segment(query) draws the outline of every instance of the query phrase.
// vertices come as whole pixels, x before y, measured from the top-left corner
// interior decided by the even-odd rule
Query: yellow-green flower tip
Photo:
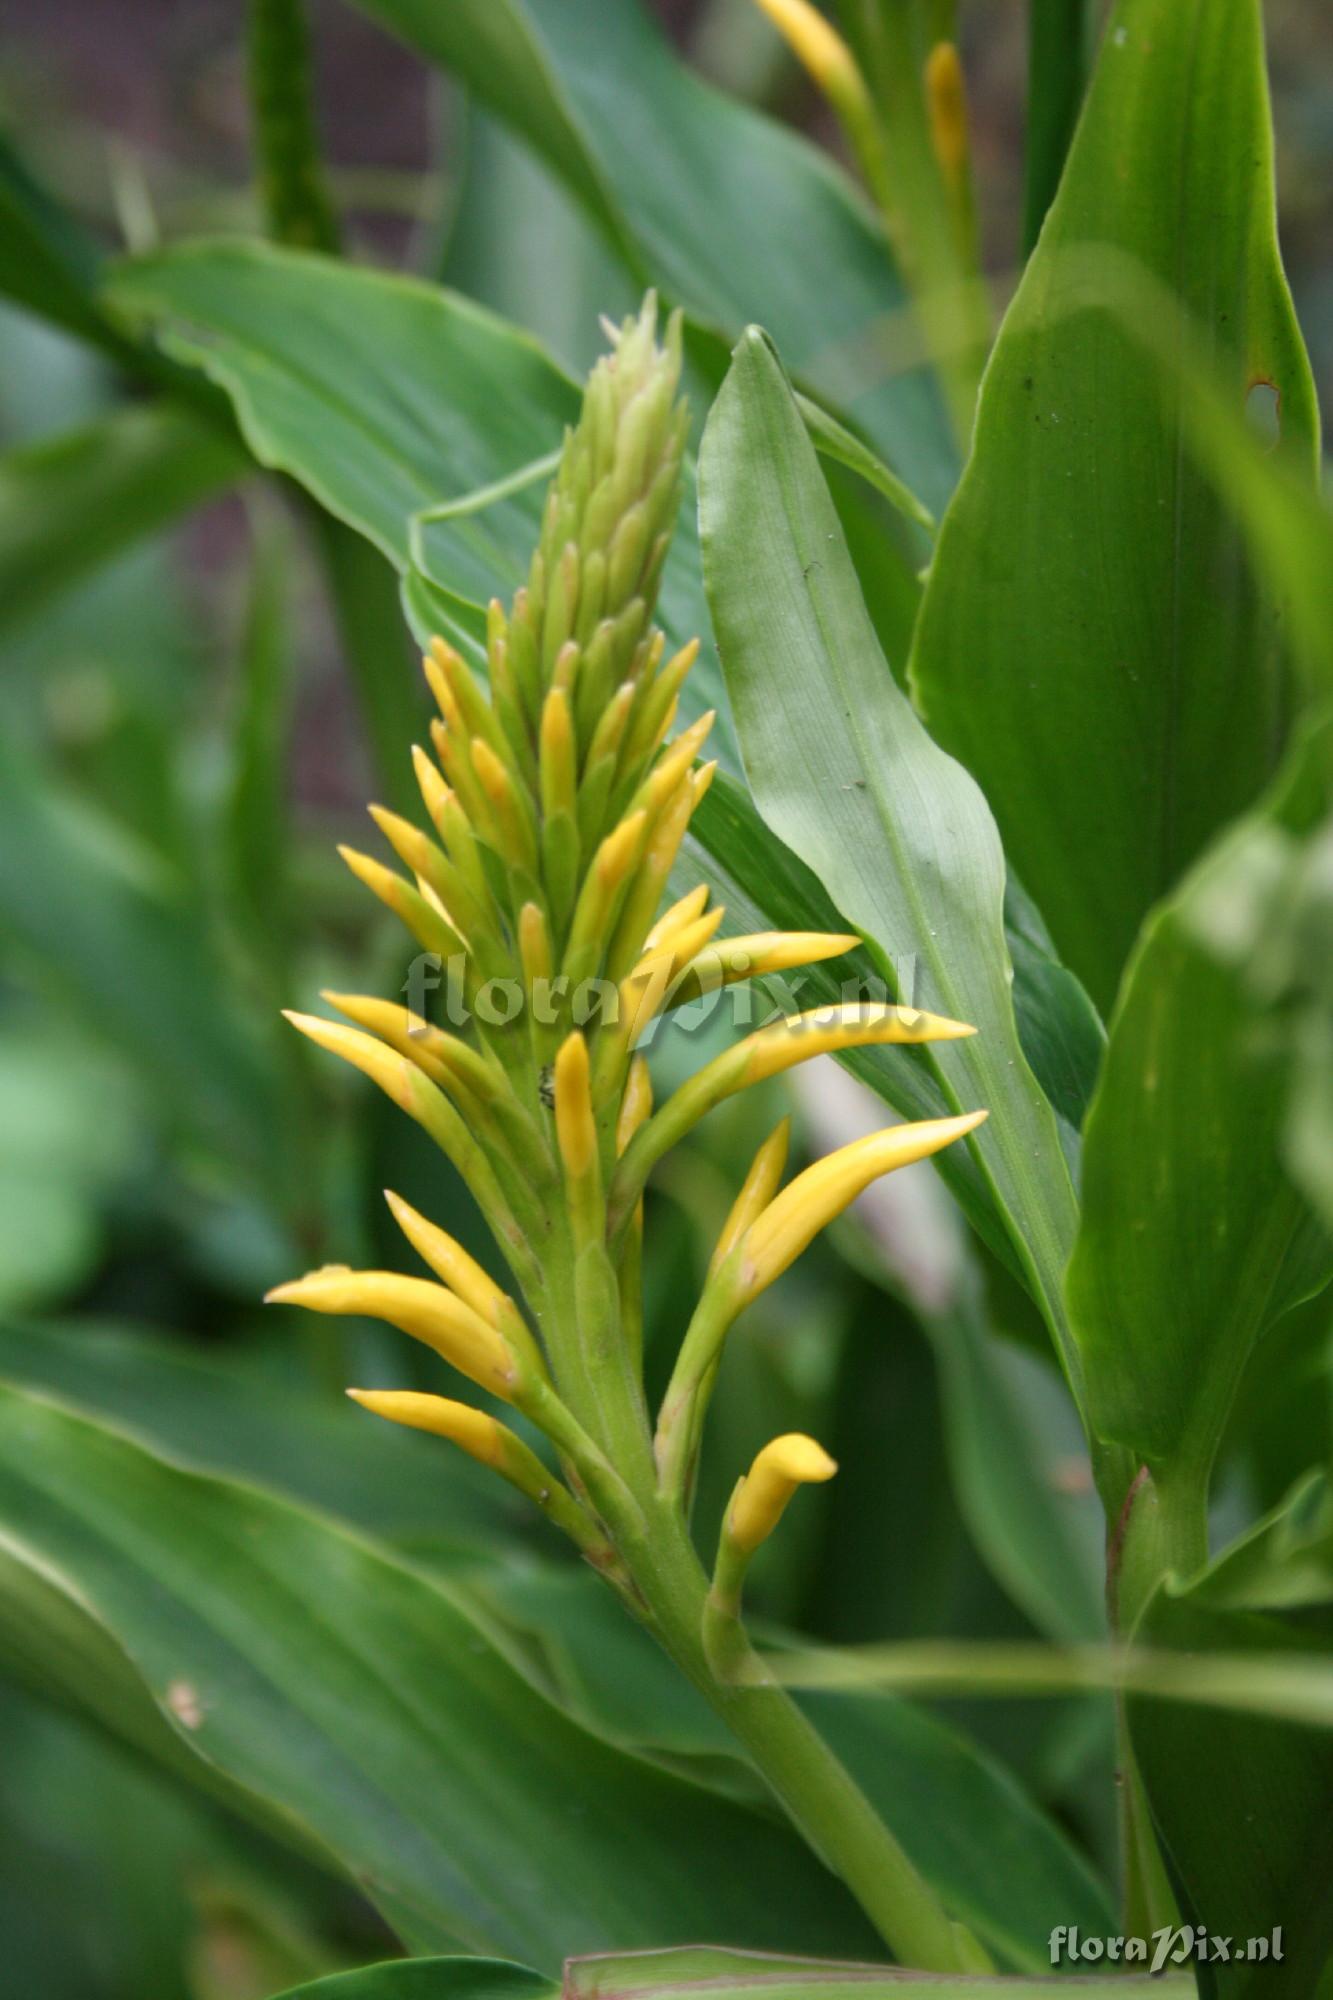
[[[503,1455],[504,1428],[490,1415],[460,1402],[430,1394],[407,1391],[376,1391],[348,1388],[347,1396],[373,1413],[389,1421],[446,1438],[480,1462],[494,1467]]]
[[[379,1317],[427,1345],[467,1377],[506,1400],[511,1400],[517,1387],[515,1356],[498,1331],[467,1304],[437,1283],[392,1272],[351,1270],[344,1267],[328,1267],[271,1290],[266,1302],[295,1304],[320,1313]]]
[[[765,1207],[744,1235],[739,1283],[746,1303],[782,1274],[822,1228],[837,1217],[871,1182],[889,1172],[928,1157],[975,1129],[989,1115],[982,1109],[959,1117],[900,1124],[853,1142],[808,1167]]]
[[[787,1433],[762,1447],[731,1503],[727,1519],[727,1534],[738,1549],[748,1556],[773,1532],[798,1486],[828,1481],[837,1471],[836,1462],[814,1439],[803,1433]]]

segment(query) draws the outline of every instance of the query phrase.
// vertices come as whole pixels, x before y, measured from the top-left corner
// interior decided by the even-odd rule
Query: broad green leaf
[[[506,1543],[531,1523],[532,1511],[521,1497],[459,1454],[423,1437],[365,1420],[342,1396],[301,1382],[296,1355],[255,1353],[238,1339],[204,1354],[179,1337],[102,1321],[31,1321],[12,1317],[0,1321],[0,1380],[54,1398],[135,1437],[145,1448],[201,1471],[250,1482],[334,1515],[386,1539],[407,1540],[435,1533],[470,1545]]]
[[[559,2000],[561,1985],[529,1968],[502,1960],[483,1957],[439,1957],[385,1962],[287,1989],[273,2000]]]
[[[551,1971],[572,1952],[710,1935],[819,1951],[874,1948],[867,1924],[797,1838],[770,1820],[615,1750],[575,1726],[515,1672],[447,1586],[334,1524],[256,1490],[177,1469],[107,1428],[14,1391],[0,1392],[0,1508],[7,1562],[0,1604],[0,1655],[183,1770],[196,1758],[201,1782],[217,1782],[342,1863],[414,1948],[510,1952]]]
[[[732,339],[753,318],[769,326],[804,385],[855,417],[876,447],[930,506],[942,504],[953,482],[956,455],[934,379],[907,358],[914,339],[897,326],[905,300],[882,233],[865,203],[830,160],[800,136],[706,85],[680,62],[639,0],[458,0],[444,8],[425,0],[357,0],[358,6],[426,56],[447,66],[539,150],[609,233],[639,283],[653,283],[700,322]]]
[[[1005,1966],[1022,1970],[1042,1967],[1050,1928],[1060,1921],[1077,1922],[1086,1930],[1111,1921],[1108,1898],[1081,1856],[1004,1768],[957,1731],[913,1704],[872,1695],[812,1699],[813,1716],[929,1882]],[[627,1746],[647,1746],[690,1761],[728,1757],[729,1735],[694,1691],[684,1686],[641,1628],[626,1620],[587,1573],[534,1565],[466,1575],[464,1585],[540,1645],[546,1669],[579,1720]]]
[[[1307,831],[1325,811],[1333,774],[1333,724],[1325,720],[1296,745],[1287,773],[1260,808],[1219,842],[1150,920],[1129,968],[1086,1132],[1082,1223],[1067,1282],[1071,1316],[1084,1361],[1089,1417],[1099,1436],[1127,1445],[1139,1461],[1196,1496],[1203,1492],[1238,1381],[1254,1343],[1280,1311],[1318,1289],[1330,1273],[1330,1244],[1283,1168],[1281,1150],[1289,1053],[1280,1022],[1268,1021],[1252,991],[1243,912],[1268,885],[1273,840]]]
[[[969,1143],[1012,1251],[1047,1316],[1065,1365],[1077,1381],[1078,1363],[1065,1334],[1059,1287],[1077,1216],[1056,1118],[1027,1064],[1014,1020],[1011,966],[1003,929],[1004,856],[985,801],[966,772],[932,743],[888,669],[869,620],[824,481],[780,366],[762,334],[746,335],[710,417],[701,458],[701,534],[710,604],[752,792],[764,820],[817,873],[841,915],[864,933],[910,1003],[975,1025],[977,1036],[928,1051],[924,1058],[948,1104],[989,1109],[990,1118]]]
[[[47,601],[134,542],[167,525],[235,480],[247,466],[242,453],[202,417],[164,402],[155,406],[125,406],[77,431],[0,456],[0,632],[30,615]]]
[[[1221,2000],[1277,1995],[1277,2000],[1303,2000],[1323,1990],[1333,1953],[1333,1727],[1317,1732],[1271,1716],[1219,1717],[1202,1709],[1170,1710],[1131,1697],[1128,1714],[1135,1754],[1187,1920],[1242,1942],[1282,1927],[1283,1961],[1255,1965],[1209,1964],[1209,1992]],[[1333,1689],[1333,1547],[1326,1485],[1305,1483],[1280,1510],[1188,1585],[1161,1588],[1147,1606],[1135,1636],[1148,1645],[1194,1655],[1309,1659],[1314,1646],[1326,1684]]]
[[[13,746],[0,746],[0,932],[106,1037],[127,1051],[168,1100],[178,1122],[264,1172],[274,1164],[271,1082],[262,1050],[251,1043],[228,1003],[228,989],[191,886],[122,828],[74,798],[51,774],[43,774]]]
[[[825,2000],[836,2000],[853,1991],[868,2000],[891,2000],[902,1992],[920,1991],[931,2000],[973,2000],[974,1996],[1003,1993],[1003,2000],[1045,2000],[1064,1992],[1085,1993],[1091,1988],[1113,1999],[1143,2000],[1193,1991],[1191,1982],[1132,1976],[1097,1981],[1062,1978],[1008,1979],[999,1988],[991,1978],[905,1972],[857,1964],[820,1964],[796,1958],[761,1958],[734,1951],[707,1947],[573,1961],[566,1969],[565,1992],[573,2000],[701,2000]]]
[[[927,723],[984,786],[1015,868],[1043,911],[1061,954],[1105,1010],[1145,910],[1175,883],[1217,829],[1253,800],[1276,764],[1289,702],[1277,624],[1213,481],[1193,463],[1183,398],[1117,311],[1086,295],[1088,258],[1125,259],[1162,285],[1203,334],[1202,359],[1223,378],[1237,410],[1256,380],[1281,393],[1283,449],[1312,478],[1318,425],[1311,377],[1276,252],[1269,124],[1258,0],[1120,0],[1107,29],[1099,65],[1057,198],[1003,328],[984,384],[972,461],[941,529],[911,669]]]

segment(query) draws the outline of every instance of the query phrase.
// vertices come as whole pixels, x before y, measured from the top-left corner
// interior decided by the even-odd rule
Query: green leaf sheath
[[[1269,118],[1257,0],[1121,0],[1109,23],[1092,89],[1047,226],[1007,316],[984,382],[972,460],[941,528],[910,669],[927,725],[982,783],[1015,869],[1043,912],[1060,953],[1105,1013],[1141,919],[1222,824],[1252,801],[1276,765],[1290,700],[1274,610],[1249,570],[1242,540],[1211,480],[1195,467],[1179,385],[1164,377],[1123,317],[1089,292],[1089,265],[1104,257],[1112,296],[1117,256],[1160,283],[1199,329],[1201,358],[1221,377],[1238,410],[1256,378],[1277,386],[1287,447],[1313,475],[1317,421],[1311,377],[1276,250]]]

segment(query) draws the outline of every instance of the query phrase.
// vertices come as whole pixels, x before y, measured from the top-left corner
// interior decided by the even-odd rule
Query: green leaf
[[[117,347],[116,340],[94,299],[100,255],[96,245],[29,171],[9,143],[0,136],[0,294],[97,345]]]
[[[1140,2000],[1192,1991],[1192,1981],[1131,1976],[1095,1981],[1049,1978],[1005,1980],[1001,1990],[991,1978],[912,1973],[885,1968],[877,1979],[876,1968],[863,1965],[813,1964],[809,1960],[750,1957],[743,1953],[706,1947],[641,1954],[633,1958],[575,1959],[565,1971],[568,2000],[627,2000],[640,1995],[650,2000],[749,2000],[834,2000],[853,1991],[868,2000],[891,2000],[904,1991],[919,1990],[931,2000],[966,2000],[1002,1991],[1005,2000],[1048,2000],[1048,1996],[1094,1989],[1113,1999]]]
[[[745,336],[710,417],[701,457],[701,534],[710,604],[752,791],[765,821],[820,877],[840,914],[867,936],[898,990],[911,1004],[972,1023],[980,1033],[924,1055],[948,1105],[992,1113],[969,1144],[1011,1249],[1044,1311],[1073,1380],[1079,1368],[1064,1331],[1060,1280],[1074,1232],[1077,1212],[1055,1115],[1027,1065],[1014,1020],[1011,967],[1003,930],[1004,858],[986,803],[967,774],[932,743],[888,669],[869,620],[823,478],[779,364],[760,332]]]
[[[28,617],[50,599],[136,541],[145,538],[224,489],[246,469],[244,456],[204,419],[166,403],[119,409],[79,430],[0,456],[0,632]]]
[[[1287,773],[1258,810],[1221,840],[1150,920],[1127,973],[1085,1139],[1082,1224],[1067,1280],[1071,1316],[1084,1361],[1089,1415],[1097,1434],[1130,1447],[1138,1461],[1196,1498],[1203,1492],[1237,1384],[1254,1343],[1281,1310],[1317,1290],[1330,1274],[1330,1244],[1285,1171],[1280,1157],[1288,1052],[1279,1024],[1268,1023],[1249,985],[1248,953],[1232,944],[1248,902],[1266,886],[1274,836],[1309,829],[1325,810],[1333,771],[1333,722],[1324,721],[1295,748]]]
[[[538,149],[604,227],[641,283],[653,283],[700,322],[732,339],[751,318],[769,326],[803,385],[855,417],[877,449],[929,505],[943,504],[952,484],[957,460],[934,378],[895,351],[891,316],[904,302],[881,230],[843,173],[806,140],[711,88],[682,65],[639,0],[540,0],[458,0],[444,8],[425,0],[356,0],[361,8],[419,51],[449,68]]]
[[[1276,622],[1211,477],[1193,463],[1186,400],[1117,311],[1089,292],[1087,262],[1124,260],[1162,285],[1202,332],[1202,357],[1224,380],[1237,410],[1256,379],[1274,383],[1281,396],[1284,450],[1311,480],[1317,459],[1314,387],[1276,252],[1269,124],[1258,0],[1122,0],[1111,18],[1093,86],[1056,201],[1003,328],[984,384],[972,461],[942,527],[917,633],[912,673],[927,723],[983,784],[1014,866],[1042,910],[1061,954],[1105,1011],[1142,918],[1226,821],[1249,804],[1275,768],[1289,700]]]
[[[497,1544],[521,1532],[531,1517],[520,1497],[459,1454],[392,1427],[368,1422],[339,1394],[320,1393],[300,1380],[296,1355],[253,1353],[237,1340],[204,1354],[176,1335],[94,1320],[38,1323],[13,1317],[0,1321],[0,1380],[51,1397],[138,1439],[147,1449],[197,1469],[259,1485],[351,1522],[379,1536],[400,1541],[443,1532],[465,1545]]]
[[[271,1077],[261,1051],[239,1025],[197,901],[197,890],[121,827],[75,799],[52,775],[40,772],[12,746],[0,746],[0,930],[110,1039],[126,1050],[169,1103],[179,1122],[266,1174],[274,1162]]]
[[[0,1656],[159,1755],[225,1788],[230,1798],[340,1860],[414,1948],[457,1945],[519,1955],[553,1971],[570,1952],[712,1935],[818,1951],[867,1950],[873,1935],[846,1896],[792,1834],[768,1819],[614,1750],[575,1726],[516,1673],[448,1587],[334,1524],[252,1489],[177,1469],[102,1426],[10,1390],[0,1393],[0,1506],[6,1554],[0,1603]]]
[[[1046,1963],[1046,1942],[1053,1924],[1067,1920],[1092,1930],[1111,1921],[1110,1901],[1082,1857],[1007,1771],[962,1734],[910,1702],[852,1695],[810,1700],[812,1714],[916,1865],[949,1906],[1006,1966],[1034,1970]],[[577,1718],[624,1745],[644,1746],[698,1763],[734,1754],[729,1735],[694,1691],[683,1685],[643,1629],[628,1621],[588,1573],[535,1565],[467,1577],[467,1587],[541,1646],[544,1666]]]
[[[1093,24],[1089,0],[1028,0],[1028,91],[1025,157],[1024,248],[1030,254],[1056,192],[1080,111],[1086,83]]]
[[[1203,1709],[1167,1710],[1131,1696],[1128,1711],[1132,1741],[1157,1828],[1188,1920],[1241,1942],[1282,1927],[1283,1961],[1257,1964],[1209,1964],[1206,1991],[1220,2000],[1307,1999],[1322,1988],[1333,1953],[1333,1822],[1327,1807],[1333,1792],[1333,1728],[1303,1729],[1291,1721],[1259,1716],[1219,1717]],[[1319,1645],[1318,1670],[1333,1680],[1333,1525],[1326,1481],[1305,1482],[1284,1506],[1187,1586],[1162,1587],[1147,1605],[1136,1636],[1146,1643],[1184,1653],[1304,1659]]]
[[[317,1980],[274,1996],[274,2000],[558,2000],[560,1985],[531,1969],[503,1960],[481,1957],[438,1957],[387,1962]]]

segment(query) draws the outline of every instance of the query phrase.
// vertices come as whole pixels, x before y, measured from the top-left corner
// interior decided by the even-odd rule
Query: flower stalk
[[[743,1570],[800,1483],[830,1476],[833,1464],[812,1440],[786,1437],[764,1448],[733,1499],[711,1588],[689,1533],[689,1491],[710,1393],[734,1319],[874,1177],[965,1137],[985,1113],[895,1127],[820,1161],[785,1186],[786,1121],[761,1148],[723,1230],[660,1411],[651,1413],[643,1380],[640,1280],[645,1184],[660,1157],[725,1097],[819,1054],[879,1043],[918,1044],[970,1034],[968,1025],[887,1005],[848,1005],[777,1021],[738,1041],[656,1107],[640,1042],[661,1012],[737,980],[841,955],[859,941],[850,933],[717,936],[725,914],[697,887],[661,910],[678,849],[713,767],[701,765],[711,714],[671,735],[695,644],[670,655],[651,615],[679,500],[686,413],[678,394],[681,328],[674,317],[659,347],[653,301],[614,333],[559,458],[529,575],[508,608],[489,607],[485,686],[455,647],[436,639],[424,664],[440,715],[413,759],[429,833],[397,814],[374,808],[377,827],[408,874],[348,849],[347,863],[428,954],[427,994],[448,965],[447,1028],[424,999],[407,1008],[371,996],[325,995],[353,1026],[294,1013],[297,1029],[363,1071],[431,1134],[474,1193],[515,1281],[506,1291],[439,1225],[391,1193],[389,1208],[430,1276],[329,1268],[277,1288],[270,1298],[325,1313],[372,1313],[427,1344],[458,1375],[515,1411],[547,1442],[554,1467],[491,1412],[446,1397],[397,1391],[350,1391],[372,1414],[438,1435],[523,1491],[615,1587],[734,1730],[794,1822],[843,1877],[903,1962],[942,1972],[978,1966],[985,1957],[939,1903],[837,1759],[753,1653],[740,1613]]]

